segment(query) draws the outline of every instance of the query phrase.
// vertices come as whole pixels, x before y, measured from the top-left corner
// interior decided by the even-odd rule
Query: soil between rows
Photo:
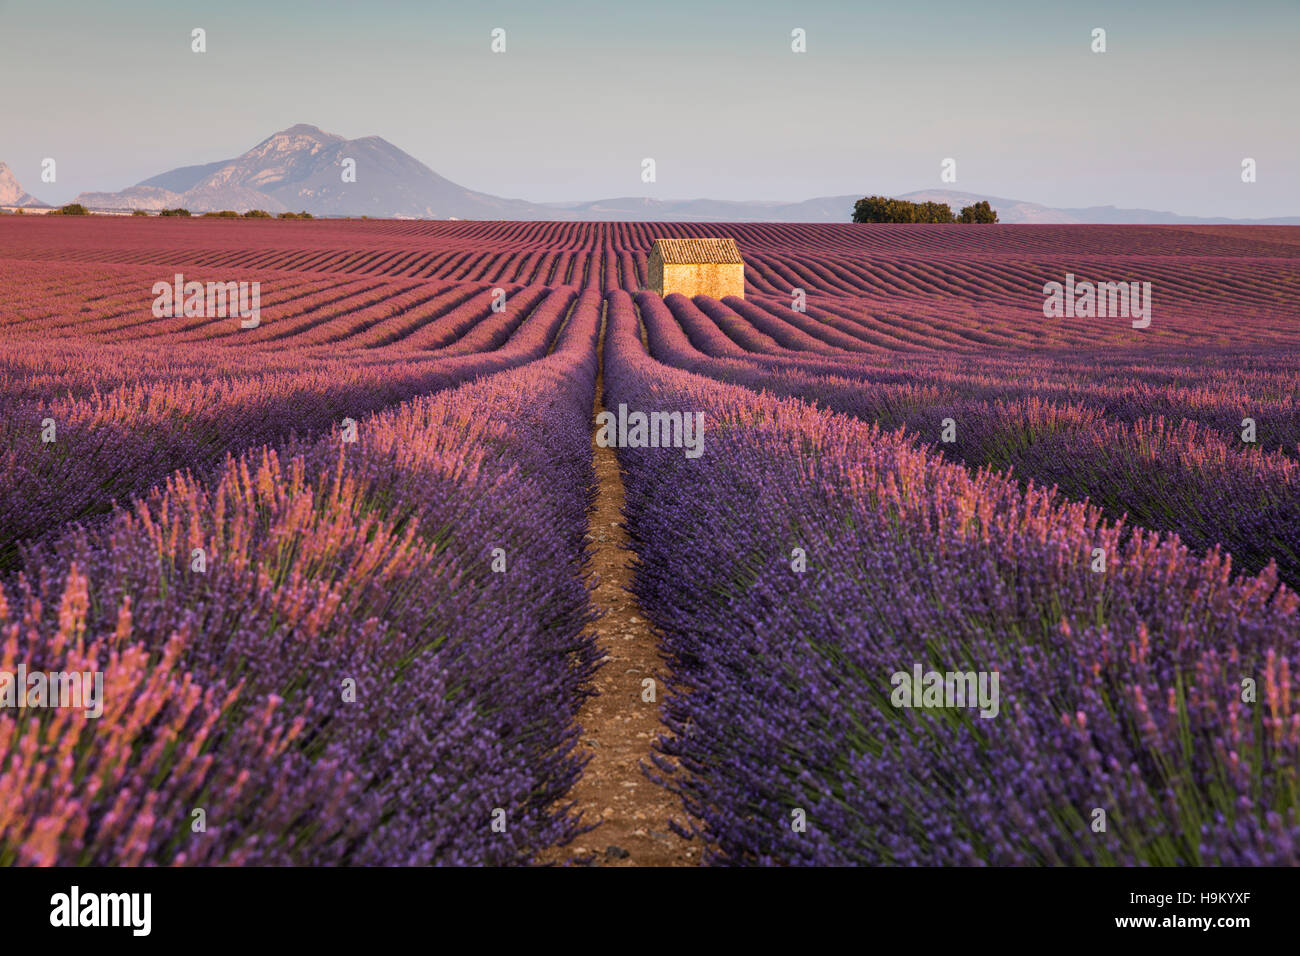
[[[666,731],[658,716],[665,695],[659,644],[650,623],[630,590],[633,575],[627,533],[622,523],[625,492],[615,449],[595,444],[595,415],[602,411],[603,376],[597,377],[592,443],[598,493],[590,519],[588,537],[592,555],[590,569],[599,579],[591,599],[602,615],[593,625],[604,659],[593,680],[596,695],[587,698],[579,714],[581,752],[591,758],[568,797],[582,813],[583,822],[600,824],[565,847],[553,848],[539,855],[539,862],[616,866],[688,866],[698,864],[702,847],[677,835],[668,826],[669,818],[686,825],[679,797],[644,776],[641,765],[651,766],[650,756],[655,739]],[[643,680],[655,679],[656,701],[643,701]]]

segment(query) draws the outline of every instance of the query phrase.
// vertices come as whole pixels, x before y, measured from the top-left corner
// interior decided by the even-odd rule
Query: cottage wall
[[[664,268],[662,258],[657,249],[653,249],[648,257],[647,266],[647,287],[662,297],[664,293]]]
[[[662,296],[676,292],[689,297],[703,295],[718,299],[728,296],[744,297],[744,268],[742,264],[663,264]]]

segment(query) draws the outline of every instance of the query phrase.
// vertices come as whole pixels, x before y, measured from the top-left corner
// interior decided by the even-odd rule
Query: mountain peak
[[[269,136],[265,142],[280,139],[310,139],[325,143],[345,142],[346,138],[335,134],[329,133],[311,124],[296,124]]]
[[[25,191],[5,162],[0,162],[0,206],[42,206],[45,205]]]

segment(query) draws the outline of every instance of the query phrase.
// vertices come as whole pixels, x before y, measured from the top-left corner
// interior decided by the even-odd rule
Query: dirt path
[[[592,569],[600,581],[591,598],[603,615],[595,624],[599,647],[607,656],[593,680],[598,695],[588,698],[577,718],[583,729],[582,749],[592,757],[570,795],[586,822],[602,822],[598,828],[577,838],[572,845],[543,853],[542,862],[565,862],[594,857],[594,866],[677,866],[698,864],[700,846],[678,836],[667,827],[669,817],[685,822],[679,799],[644,776],[639,765],[649,764],[653,740],[665,731],[657,716],[664,695],[658,644],[645,615],[628,589],[632,578],[628,537],[621,523],[625,494],[615,450],[596,446],[593,414],[593,449],[598,495],[590,521],[589,538],[593,553]],[[595,414],[603,410],[603,337],[602,333],[602,373],[597,380]],[[643,701],[643,680],[654,678],[656,703]]]

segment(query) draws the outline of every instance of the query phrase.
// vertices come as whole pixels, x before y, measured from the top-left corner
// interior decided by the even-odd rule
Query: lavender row
[[[0,861],[27,864],[502,864],[527,862],[538,849],[571,838],[579,826],[562,798],[580,771],[574,722],[595,662],[584,573],[586,516],[594,485],[589,446],[599,298],[583,296],[551,355],[514,370],[385,411],[361,423],[354,443],[337,430],[326,438],[244,453],[208,485],[180,474],[94,531],[79,530],[27,550],[25,568],[0,594],[0,654],[6,667],[101,670],[107,675],[103,716],[97,720],[72,712],[0,711]]]
[[[638,557],[635,591],[664,638],[671,673],[659,772],[679,792],[714,862],[748,864],[1300,864],[1300,826],[1294,802],[1300,754],[1300,713],[1294,712],[1300,663],[1300,600],[1272,572],[1236,577],[1222,554],[1195,555],[1179,542],[1106,522],[1098,509],[984,471],[974,474],[867,422],[661,366],[644,353],[630,299],[614,293],[605,356],[605,404],[705,414],[704,452],[695,460],[672,448],[622,448],[629,526]],[[970,675],[971,700],[955,700],[947,675]]]
[[[185,467],[201,478],[212,474],[228,453],[267,443],[276,444],[294,435],[313,436],[348,417],[355,421],[381,408],[543,357],[564,317],[562,309],[543,309],[498,350],[435,360],[362,360],[325,366],[298,373],[271,374],[230,381],[181,381],[122,387],[107,393],[49,403],[31,402],[10,410],[0,440],[0,569],[12,568],[20,542],[73,522],[108,513],[114,500],[126,502],[176,470]],[[566,309],[572,295],[563,290],[552,295]]]
[[[797,370],[766,369],[704,356],[693,348],[675,318],[689,331],[698,320],[686,299],[669,303],[673,311],[650,295],[637,298],[653,354],[669,364],[753,389],[799,399],[891,428],[904,428],[944,455],[976,468],[1011,469],[1018,478],[1060,488],[1067,496],[1101,505],[1112,520],[1126,516],[1132,525],[1180,534],[1189,545],[1200,551],[1222,544],[1245,571],[1258,572],[1274,560],[1285,583],[1300,590],[1300,467],[1295,458],[1239,440],[1230,443],[1218,430],[1194,422],[1147,418],[1130,422],[1105,420],[1101,409],[1084,403],[1044,401],[1035,391],[996,399],[963,396],[920,380],[879,384]]]
[[[675,293],[656,303],[656,311],[677,321],[686,339],[671,346],[676,353],[683,344],[696,362],[706,355],[716,360],[714,377],[732,375],[736,370],[763,369],[783,379],[814,381],[829,377],[858,390],[886,423],[903,424],[892,412],[924,400],[934,406],[963,400],[1008,401],[1030,398],[1053,404],[1087,406],[1110,419],[1131,424],[1155,417],[1191,420],[1234,436],[1247,416],[1256,422],[1256,446],[1300,455],[1300,362],[1276,348],[1144,344],[1139,348],[1076,348],[1067,353],[1045,347],[984,349],[978,352],[959,352],[922,340],[899,339],[889,351],[875,346],[873,354],[861,354],[860,347],[873,341],[873,334],[859,327],[850,338],[841,332],[855,323],[834,310],[809,305],[806,315],[764,299],[757,304],[732,297],[719,301],[700,296],[693,301]],[[987,336],[975,329],[964,332],[982,342]],[[1015,345],[1014,341],[991,340],[986,344]],[[648,297],[640,295],[637,302],[645,308]]]

